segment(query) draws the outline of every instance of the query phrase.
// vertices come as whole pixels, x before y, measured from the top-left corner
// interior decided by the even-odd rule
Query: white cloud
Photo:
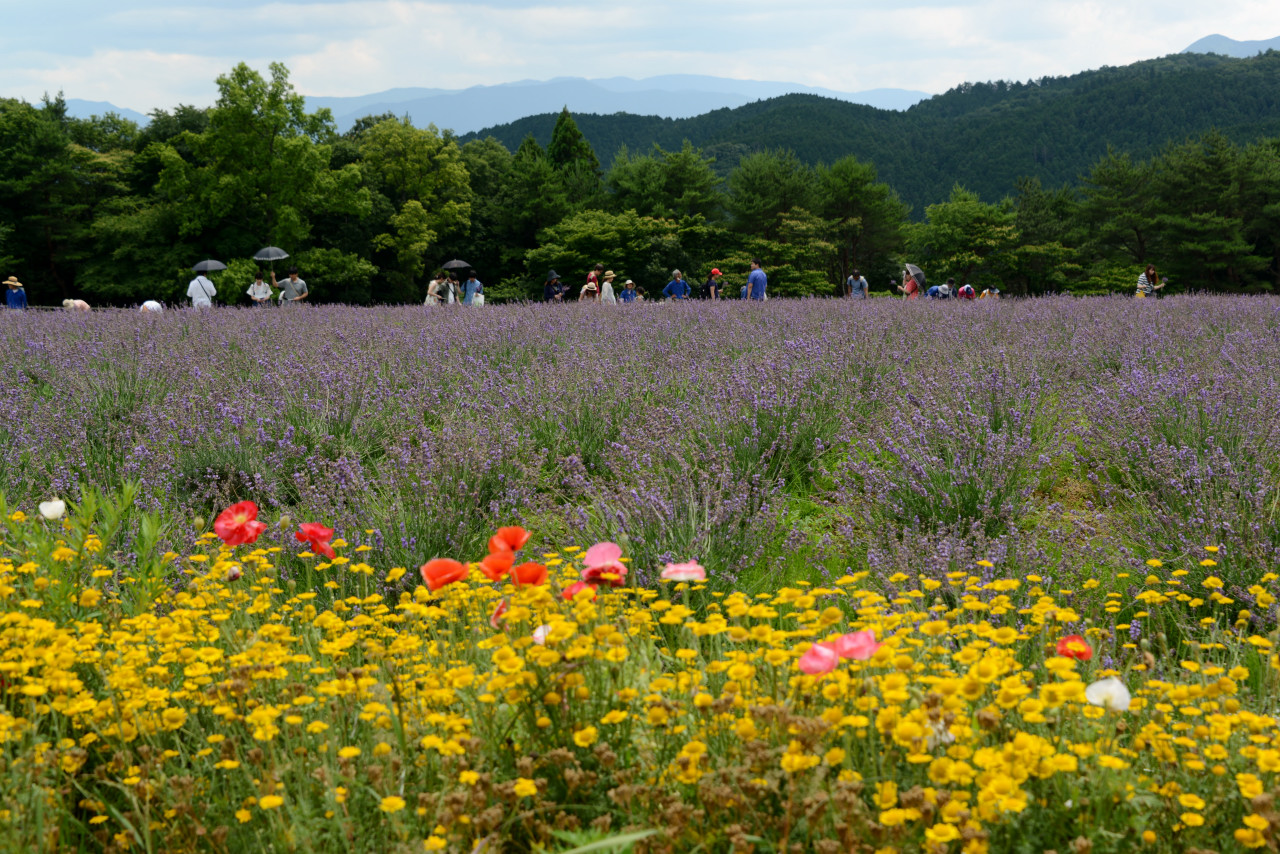
[[[1280,36],[1280,5],[1270,0],[1110,0],[1046,0],[1032,5],[1022,0],[807,0],[781,5],[774,0],[662,0],[601,4],[596,0],[493,0],[477,3],[436,0],[232,0],[228,2],[47,0],[39,4],[6,3],[6,26],[0,35],[6,71],[0,94],[34,99],[48,91],[145,110],[185,103],[210,104],[216,96],[214,78],[242,60],[263,71],[272,60],[289,66],[295,86],[306,95],[353,95],[409,86],[451,88],[562,76],[595,77],[689,73],[802,83],[846,91],[890,87],[943,91],[965,81],[1034,78],[1122,64],[1175,52],[1214,31],[1240,40]]]

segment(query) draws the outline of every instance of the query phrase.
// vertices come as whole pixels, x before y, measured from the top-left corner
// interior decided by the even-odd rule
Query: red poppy
[[[215,533],[229,546],[235,546],[254,543],[267,527],[265,523],[257,521],[258,509],[253,501],[241,501],[224,510],[216,519],[213,526]]]
[[[567,601],[573,601],[577,594],[582,590],[589,589],[593,591],[592,600],[596,599],[595,586],[581,581],[577,581],[564,589],[562,593],[562,598]]]
[[[299,542],[308,544],[310,550],[314,553],[321,554],[330,559],[335,558],[335,553],[330,543],[334,533],[334,529],[326,527],[318,523],[302,523],[299,527],[299,531],[294,534]]]
[[[511,568],[511,579],[517,586],[526,585],[538,586],[546,583],[548,576],[547,566],[534,562],[527,562]]]
[[[507,599],[503,599],[494,610],[489,619],[491,627],[496,630],[501,631],[505,620],[505,616],[509,608],[509,603]]]
[[[421,575],[430,590],[434,591],[449,584],[466,578],[468,573],[467,567],[456,560],[445,558],[436,558],[429,561],[420,568]]]
[[[505,551],[515,552],[520,550],[530,538],[530,533],[519,526],[500,527],[494,536],[490,538],[488,545],[490,553]]]
[[[1079,634],[1066,636],[1058,640],[1056,648],[1057,655],[1082,661],[1089,661],[1093,655],[1092,646]]]
[[[510,571],[514,561],[514,554],[510,551],[503,550],[489,554],[481,561],[481,569],[490,580],[496,582],[501,580]]]

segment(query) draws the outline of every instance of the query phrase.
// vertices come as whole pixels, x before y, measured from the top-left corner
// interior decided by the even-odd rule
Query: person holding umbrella
[[[280,294],[280,303],[305,300],[309,296],[309,292],[306,282],[298,277],[297,267],[289,268],[288,278],[279,284],[281,289]]]
[[[201,272],[197,272],[196,277],[190,281],[187,291],[187,295],[191,300],[192,307],[198,309],[212,308],[212,300],[217,292],[213,283]]]
[[[913,300],[918,298],[925,283],[925,277],[923,271],[918,267],[908,264],[903,271],[903,282],[897,289],[904,294],[907,300]]]

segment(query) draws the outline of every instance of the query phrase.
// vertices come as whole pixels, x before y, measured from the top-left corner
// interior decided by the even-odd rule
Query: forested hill
[[[788,95],[686,119],[628,115],[574,115],[578,126],[606,166],[624,144],[634,153],[644,153],[655,143],[677,150],[685,139],[717,158],[717,169],[727,173],[744,153],[767,148],[787,148],[808,163],[831,162],[849,153],[876,166],[881,179],[892,185],[919,216],[926,204],[945,199],[957,181],[991,201],[1011,193],[1018,177],[1038,177],[1049,186],[1076,182],[1111,146],[1140,157],[1157,152],[1166,142],[1184,140],[1215,128],[1238,142],[1251,141],[1261,136],[1280,136],[1280,52],[1271,51],[1252,58],[1236,59],[1215,55],[1181,54],[1135,64],[1024,83],[969,83],[920,103],[905,112],[887,111],[811,95]],[[494,137],[513,151],[529,133],[546,146],[558,115],[546,113],[471,134],[463,139]]]

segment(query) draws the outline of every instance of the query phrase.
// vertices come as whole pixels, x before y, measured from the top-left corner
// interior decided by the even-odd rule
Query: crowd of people
[[[615,292],[616,273],[598,262],[587,275],[585,284],[575,294],[554,269],[548,272],[543,290],[543,301],[551,303],[599,301],[608,304],[644,302],[649,296],[628,277]],[[900,281],[891,277],[889,287],[907,299],[954,300],[998,299],[1002,296],[999,287],[987,287],[979,293],[969,282],[957,286],[955,278],[948,278],[944,284],[925,287],[925,276],[913,267],[914,272],[904,269]],[[440,270],[429,282],[424,305],[455,304],[479,306],[485,303],[484,289],[474,270],[466,270],[464,279],[456,272]],[[273,298],[280,304],[304,301],[310,296],[306,282],[299,277],[297,269],[291,267],[285,280],[278,282],[272,269],[269,285],[260,269],[246,292],[255,306],[270,306]],[[679,268],[672,271],[671,279],[660,292],[663,301],[682,301],[692,299],[718,300],[731,298],[720,269],[714,267],[700,286],[691,285]],[[760,259],[752,259],[745,280],[737,292],[738,299],[767,301],[767,278]],[[213,282],[201,272],[191,280],[186,291],[192,309],[211,308],[218,290]],[[1168,282],[1160,277],[1154,265],[1148,264],[1138,278],[1136,298],[1154,297]],[[5,280],[7,308],[23,310],[28,306],[24,285],[12,274]],[[868,299],[869,286],[865,277],[855,268],[844,282],[844,296],[857,300]],[[82,299],[63,299],[62,308],[87,313],[92,307]],[[156,300],[146,300],[138,309],[144,313],[162,313],[165,307]]]

